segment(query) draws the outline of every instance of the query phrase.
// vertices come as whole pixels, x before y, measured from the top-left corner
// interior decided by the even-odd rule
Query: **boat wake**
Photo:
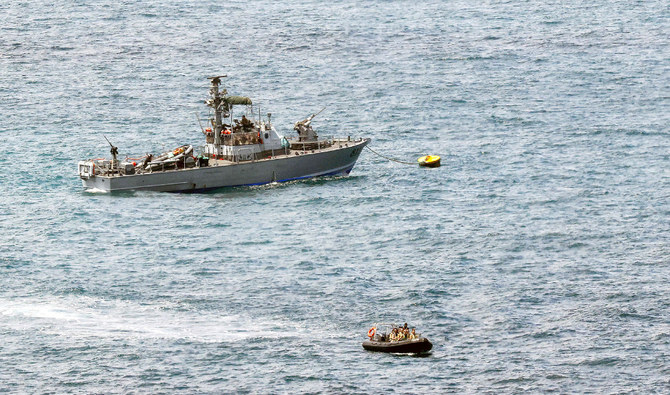
[[[217,312],[185,311],[182,306],[160,305],[143,305],[126,301],[108,301],[85,297],[66,297],[48,301],[34,300],[0,300],[0,328],[21,331],[38,331],[44,334],[75,338],[152,339],[180,339],[204,343],[219,342],[233,342],[251,339],[275,339],[301,336],[301,329],[288,327],[286,323],[258,320],[239,315],[222,315]]]
[[[87,193],[96,194],[105,194],[109,192],[102,189],[94,188],[89,188],[91,189],[87,189],[83,192]]]

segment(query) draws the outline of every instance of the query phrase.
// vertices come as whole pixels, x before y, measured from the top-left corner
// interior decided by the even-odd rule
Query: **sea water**
[[[502,392],[645,393],[670,389],[670,70],[669,9],[665,1],[340,1],[336,2],[104,1],[8,1],[0,4],[0,338],[0,391],[14,393],[373,393]],[[371,149],[408,163],[425,154],[442,155],[442,168],[429,169],[390,162],[365,149],[351,175],[190,195],[146,192],[111,194],[84,192],[75,167],[78,160],[110,156],[106,136],[125,158],[205,142],[196,117],[206,118],[207,76],[222,74],[229,93],[250,96],[281,132],[291,136],[293,123],[326,108],[312,123],[322,136],[371,137]],[[406,322],[434,342],[433,353],[423,358],[365,352],[360,345],[373,322]]]

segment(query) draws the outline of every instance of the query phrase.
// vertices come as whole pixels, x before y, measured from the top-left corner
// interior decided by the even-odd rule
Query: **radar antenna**
[[[216,84],[216,85],[220,84],[221,80],[221,78],[225,78],[228,76],[226,75],[221,75],[219,76],[218,76],[206,77],[211,80],[212,84]]]

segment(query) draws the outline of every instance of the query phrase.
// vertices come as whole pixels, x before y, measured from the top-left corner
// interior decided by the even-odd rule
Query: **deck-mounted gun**
[[[118,148],[115,146],[103,135],[103,136],[110,146],[111,147],[110,152],[112,156],[112,160],[111,169],[114,169],[118,167],[118,162],[117,158],[118,152]]]
[[[327,107],[324,107],[318,112],[301,121],[299,121],[294,124],[294,128],[298,133],[300,142],[317,141],[318,137],[316,133],[311,126],[311,121]]]

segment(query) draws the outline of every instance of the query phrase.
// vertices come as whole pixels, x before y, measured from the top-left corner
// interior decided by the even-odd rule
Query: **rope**
[[[414,166],[418,164],[414,162],[407,162],[398,160],[393,158],[387,157],[373,150],[373,149],[366,145],[367,150],[368,149],[375,154],[387,160],[402,164],[410,165]]]

